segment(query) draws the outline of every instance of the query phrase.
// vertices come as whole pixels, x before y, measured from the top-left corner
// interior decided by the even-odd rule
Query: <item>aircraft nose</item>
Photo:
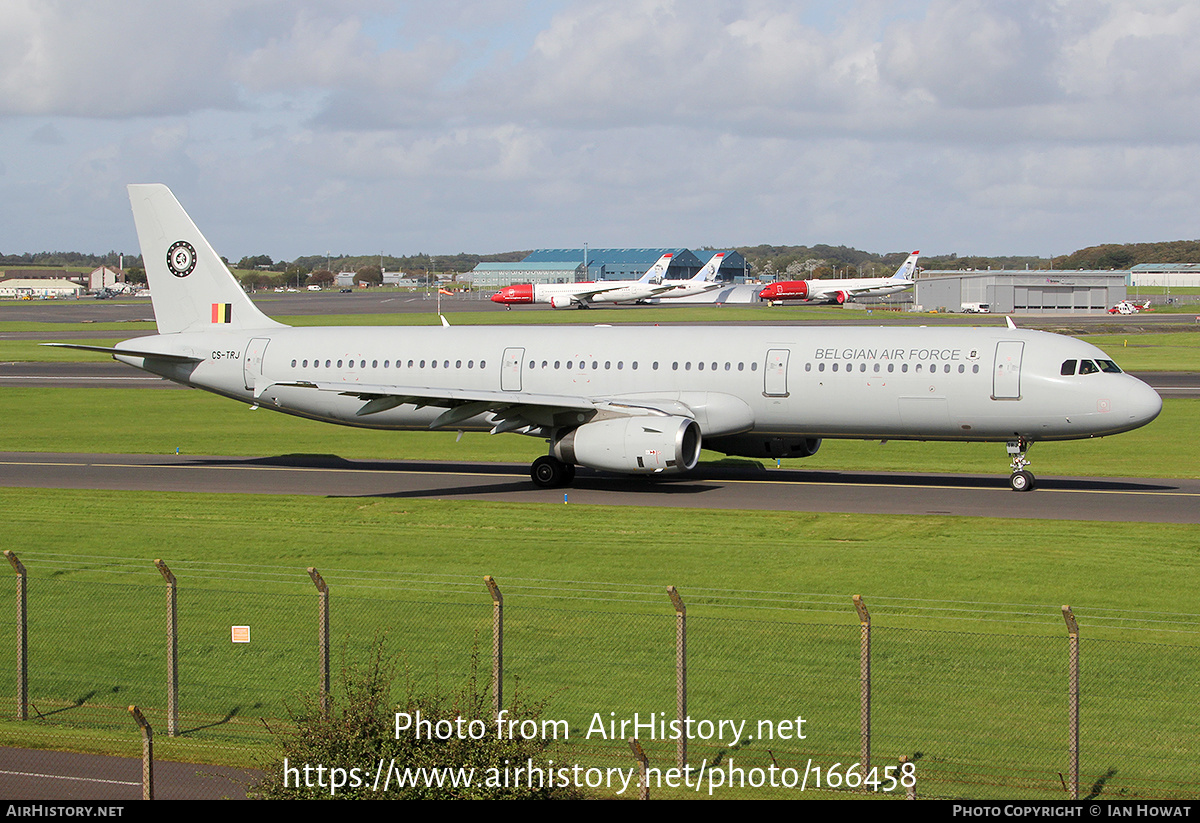
[[[492,295],[490,299],[494,302],[502,302],[503,297],[501,292],[497,292]]]
[[[1130,417],[1139,426],[1149,423],[1158,416],[1162,408],[1162,399],[1155,390],[1145,383],[1135,378],[1131,378],[1133,384],[1128,393],[1127,400],[1130,410]]]

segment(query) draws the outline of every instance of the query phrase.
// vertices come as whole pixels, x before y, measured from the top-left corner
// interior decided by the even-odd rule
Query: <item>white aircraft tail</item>
[[[696,283],[714,281],[723,261],[724,253],[716,253],[705,265],[699,272],[689,280]]]
[[[916,273],[917,263],[920,254],[919,250],[913,252],[898,269],[891,279],[900,280],[911,280]]]
[[[166,186],[161,184],[137,184],[127,186],[159,334],[196,331],[262,329],[284,327],[260,312]]]
[[[673,258],[673,253],[666,253],[639,279],[639,282],[648,283],[661,283],[665,277],[667,271]]]

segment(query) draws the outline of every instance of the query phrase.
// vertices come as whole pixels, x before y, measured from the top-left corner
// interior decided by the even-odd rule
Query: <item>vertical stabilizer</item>
[[[283,326],[260,312],[166,186],[161,184],[137,184],[127,186],[158,328],[160,334],[197,331],[282,328]]]
[[[893,280],[911,280],[916,275],[917,263],[920,253],[919,251],[913,251],[910,255],[898,269],[892,277]]]
[[[673,258],[673,253],[668,253],[661,256],[651,268],[647,270],[638,282],[658,284],[662,282],[670,265]]]

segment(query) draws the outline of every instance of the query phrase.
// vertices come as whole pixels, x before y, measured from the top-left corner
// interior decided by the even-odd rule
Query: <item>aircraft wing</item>
[[[293,381],[270,384],[276,386],[306,388],[360,398],[365,404],[356,412],[357,416],[366,416],[407,404],[447,409],[430,424],[431,429],[452,427],[473,417],[489,413],[494,415],[492,434],[524,430],[531,432],[543,426],[552,427],[585,422],[601,415],[608,417],[648,415],[677,415],[695,417],[685,405],[671,401],[623,400],[619,398],[591,398],[579,396],[496,390],[466,390],[409,386],[332,383],[308,381]]]

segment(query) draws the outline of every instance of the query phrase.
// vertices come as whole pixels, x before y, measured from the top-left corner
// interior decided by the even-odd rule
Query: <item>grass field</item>
[[[1195,616],[1164,617],[1170,603],[1188,603],[1200,582],[1199,526],[1156,526],[1153,541],[1135,524],[1009,521],[978,518],[861,516],[242,496],[0,490],[11,546],[30,568],[32,687],[42,710],[55,710],[36,734],[51,735],[59,724],[110,728],[92,746],[114,746],[116,722],[104,725],[104,706],[145,705],[161,729],[163,583],[150,561],[162,556],[179,579],[185,718],[183,745],[159,738],[162,755],[250,760],[263,739],[260,718],[281,718],[299,690],[312,689],[316,596],[304,568],[315,565],[330,585],[335,643],[361,655],[380,628],[417,684],[457,682],[475,652],[489,648],[491,604],[481,578],[496,576],[505,595],[508,687],[547,701],[546,717],[568,721],[574,741],[565,755],[592,764],[627,763],[621,741],[582,740],[593,715],[673,712],[674,616],[665,587],[676,585],[688,605],[690,713],[701,718],[809,719],[811,738],[772,746],[770,759],[791,764],[808,756],[828,765],[857,759],[858,626],[849,595],[861,593],[874,614],[878,758],[917,752],[927,794],[1054,797],[1063,765],[1061,694],[1066,650],[1060,603],[1072,605],[1091,644],[1085,653],[1090,721],[1085,773],[1097,776],[1118,758],[1124,764],[1107,791],[1147,797],[1148,785],[1188,791],[1196,757],[1197,722],[1185,711],[1196,668]],[[762,745],[695,744],[693,757],[713,758],[722,752],[749,766],[769,761]],[[230,646],[229,625],[251,625],[250,646]],[[670,745],[649,747],[658,763],[670,762]],[[13,649],[7,625],[0,629],[0,649]],[[973,785],[990,767],[992,785]]]

